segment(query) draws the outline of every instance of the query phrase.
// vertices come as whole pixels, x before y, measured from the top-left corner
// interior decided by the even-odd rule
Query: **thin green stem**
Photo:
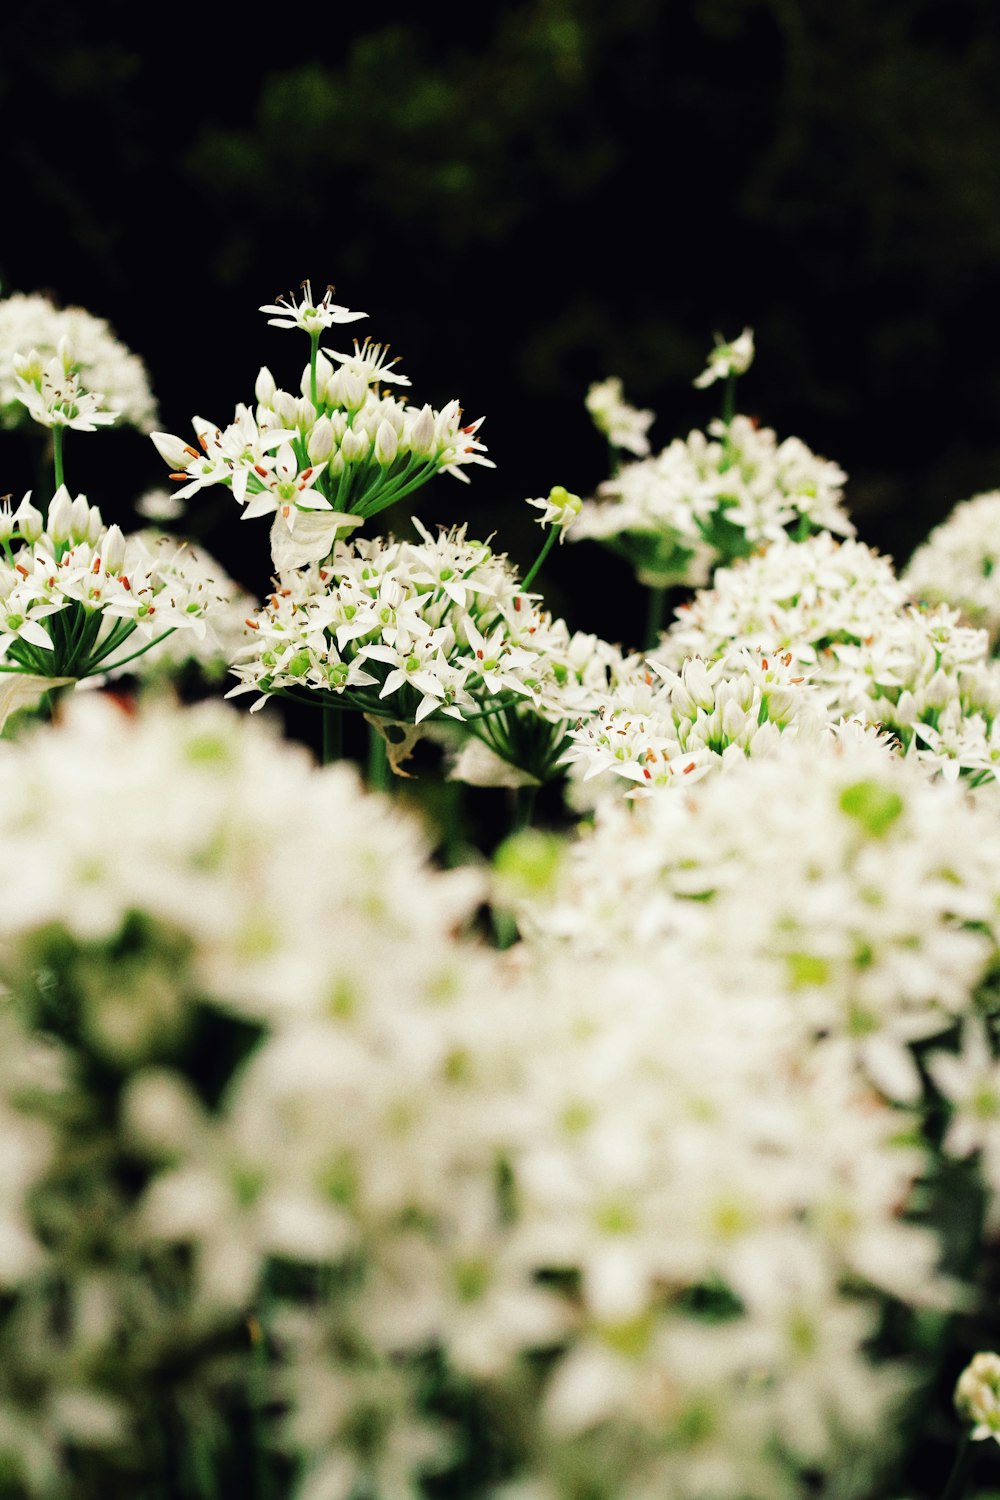
[[[341,759],[343,754],[343,728],[342,711],[326,705],[323,710],[322,725],[322,764],[327,765]]]
[[[732,421],[735,411],[735,399],[737,376],[732,370],[726,377],[723,393],[722,414],[722,420],[728,428]]]
[[[317,361],[320,333],[310,333],[310,399],[314,408],[318,408]]]
[[[976,1451],[968,1430],[961,1440],[953,1467],[941,1496],[941,1500],[960,1500],[965,1490]]]
[[[64,483],[63,445],[64,437],[64,427],[55,424],[52,428],[53,463],[54,469],[55,493]]]
[[[519,833],[530,827],[534,813],[538,788],[534,783],[517,787],[515,794],[515,805],[512,832]]]
[[[559,526],[550,526],[544,543],[538,556],[521,583],[521,589],[526,591],[538,573],[561,531]]]
[[[665,613],[667,589],[664,585],[650,586],[647,591],[647,612],[645,636],[645,649],[652,650],[659,644]]]
[[[125,664],[144,654],[172,634],[176,627],[172,627],[147,642],[141,647],[115,662],[106,664],[104,670],[108,672],[116,670]],[[104,658],[97,656],[88,663],[88,668],[92,670],[93,665],[97,664]]]
[[[386,791],[390,784],[389,768],[386,744],[384,734],[373,724],[369,724],[368,729],[369,740],[368,749],[368,783],[373,790]]]

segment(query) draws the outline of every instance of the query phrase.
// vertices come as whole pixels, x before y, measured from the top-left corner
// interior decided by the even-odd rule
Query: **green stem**
[[[737,376],[734,372],[730,372],[726,378],[723,394],[722,413],[722,420],[728,428],[732,421],[735,413],[735,399]]]
[[[534,783],[517,787],[515,794],[515,806],[512,833],[519,833],[530,827],[535,808],[538,788]]]
[[[343,750],[343,725],[341,710],[327,706],[323,708],[322,725],[322,765],[328,765],[342,758]]]
[[[105,672],[114,671],[135,658],[144,654],[172,634],[175,627],[171,627],[147,642],[141,647],[115,662],[106,664],[103,668]],[[103,658],[98,654],[88,664],[88,672],[84,675],[89,675],[95,665],[99,664]]]
[[[652,651],[659,643],[665,612],[667,589],[664,585],[650,586],[647,592],[647,613],[645,637],[645,649]]]
[[[969,1433],[965,1432],[961,1441],[953,1467],[941,1496],[941,1500],[959,1500],[965,1489],[976,1452]]]
[[[521,589],[526,590],[537,575],[561,530],[559,526],[550,526],[543,546],[538,556],[521,583]]]
[[[384,736],[375,725],[369,723],[368,730],[369,735],[368,758],[368,783],[373,790],[386,791],[390,784],[387,750]]]
[[[318,408],[317,360],[320,334],[316,332],[310,334],[310,399],[314,408]]]
[[[55,485],[56,492],[64,483],[63,445],[64,435],[64,428],[58,424],[52,427],[53,460]]]

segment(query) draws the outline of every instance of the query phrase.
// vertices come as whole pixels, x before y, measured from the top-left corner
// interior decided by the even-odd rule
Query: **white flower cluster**
[[[199,617],[199,628],[172,632],[126,666],[106,672],[109,680],[130,672],[147,682],[168,683],[184,666],[195,665],[208,677],[223,681],[233,659],[251,638],[247,618],[257,607],[257,601],[229,576],[220,563],[200,546],[178,536],[149,529],[136,533],[132,539],[138,547],[145,547],[152,557],[172,556],[172,568],[193,592],[206,600],[205,612]]]
[[[582,713],[593,711],[624,663],[620,652],[593,636],[574,634],[542,609],[538,595],[523,591],[505,554],[495,554],[487,543],[468,541],[465,527],[440,530],[435,538],[414,518],[420,541],[377,538],[338,543],[331,561],[282,575],[264,607],[249,620],[254,636],[231,668],[241,681],[229,696],[252,691],[261,694],[255,709],[272,693],[336,703],[397,723],[418,724],[437,714],[465,724],[497,755],[541,781],[554,774],[568,724]],[[462,778],[483,779],[466,761]]]
[[[61,1110],[49,1115],[7,1085],[13,1048],[4,1046],[0,1096],[20,1158],[0,1180],[0,1229],[27,1237],[6,1276],[10,1310],[0,1337],[0,1455],[30,1495],[58,1488],[65,1458],[158,1439],[165,1411],[186,1430],[227,1409],[210,1372],[251,1382],[246,1310],[271,1366],[261,1429],[298,1459],[297,1498],[347,1492],[412,1493],[423,1468],[447,1460],[446,1432],[425,1399],[432,1355],[486,1406],[515,1481],[559,1500],[583,1471],[597,1500],[620,1495],[624,1464],[636,1499],[806,1495],[815,1476],[880,1452],[901,1372],[867,1356],[884,1294],[916,1304],[946,1300],[934,1234],[903,1217],[925,1156],[905,1135],[911,1116],[872,1093],[880,1034],[893,1057],[959,1007],[991,944],[950,919],[980,922],[999,886],[977,812],[875,746],[819,758],[795,745],[680,797],[620,805],[575,852],[521,952],[507,958],[454,935],[484,893],[473,871],[433,874],[416,824],[363,791],[347,766],[316,770],[305,755],[218,706],[127,715],[95,697],[74,700],[61,727],[0,748],[0,819],[6,856],[19,873],[0,912],[0,971],[9,988],[8,1019],[47,1030],[70,1059]],[[851,1030],[844,993],[875,1011],[875,1024]],[[240,1065],[226,1020],[258,1037]],[[95,1110],[90,1080],[116,1079],[111,1103]],[[216,1018],[211,1056],[202,1037],[206,1011]],[[45,1254],[37,1254],[34,1213],[46,1223]],[[196,1086],[197,1066],[212,1068],[213,1088]],[[580,933],[575,955],[556,939]]]
[[[213,579],[205,571],[189,570],[186,549],[174,539],[124,535],[118,525],[106,526],[97,507],[89,505],[84,495],[72,499],[63,485],[50,503],[47,519],[32,505],[29,493],[14,510],[9,501],[0,502],[0,693],[0,716],[6,690],[16,690],[16,677],[25,674],[45,690],[56,678],[64,682],[107,671],[125,658],[115,655],[134,633],[141,645],[179,629],[204,639],[216,598]]]
[[[918,768],[862,732],[803,743],[786,734],[767,757],[743,761],[728,775],[709,778],[688,794],[601,805],[596,832],[577,841],[563,865],[555,894],[525,905],[518,915],[532,941],[559,939],[586,953],[626,950],[655,966],[689,950],[716,967],[720,986],[738,972],[739,984],[729,1000],[728,1020],[738,1031],[759,990],[781,994],[802,1048],[847,1052],[888,1097],[913,1101],[922,1089],[908,1044],[946,1033],[970,1010],[970,997],[996,955],[1000,918],[1000,853],[993,809],[969,804],[958,787],[926,779]]]
[[[158,414],[143,361],[117,339],[107,322],[78,307],[60,308],[41,294],[14,294],[0,299],[0,421],[6,426],[15,426],[24,419],[23,388],[19,381],[27,377],[21,361],[27,358],[30,368],[40,371],[56,359],[62,367],[64,350],[74,378],[87,393],[102,393],[97,412],[116,414],[118,419],[147,433],[153,429]]]
[[[1000,1443],[1000,1356],[990,1350],[975,1354],[969,1365],[962,1371],[956,1386],[954,1399],[959,1416],[972,1425],[971,1438],[977,1441],[991,1438]]]
[[[623,553],[637,570],[641,581],[651,586],[704,584],[716,566],[784,538],[790,531],[798,537],[822,529],[853,536],[854,528],[841,504],[845,475],[837,465],[814,455],[797,437],[779,441],[771,429],[758,427],[750,417],[736,415],[731,422],[712,421],[706,433],[695,429],[686,440],[678,438],[653,457],[627,465],[598,488],[598,499],[585,502],[571,533],[572,539],[594,538]]]
[[[987,630],[991,648],[994,652],[1000,639],[1000,490],[977,495],[956,505],[946,520],[932,530],[926,541],[915,550],[901,576],[904,584],[916,597],[928,603],[947,603],[959,609],[967,623]]]
[[[619,790],[632,797],[648,795],[661,788],[693,784],[717,767],[723,769],[748,756],[766,754],[784,733],[818,737],[830,724],[819,692],[808,683],[789,652],[778,655],[745,649],[706,664],[699,658],[688,659],[675,671],[652,661],[626,676],[571,733],[571,745],[564,758],[572,779],[587,783],[608,772]]]
[[[585,398],[585,406],[595,425],[606,436],[610,447],[627,451],[640,458],[648,456],[651,450],[648,430],[655,418],[653,410],[633,408],[624,398],[622,380],[615,376],[605,380],[591,385]]]
[[[501,1025],[495,955],[456,943],[454,933],[481,895],[481,878],[468,871],[434,875],[418,823],[363,793],[356,773],[345,766],[317,772],[307,755],[214,703],[183,713],[162,703],[128,715],[97,694],[74,698],[58,728],[0,745],[0,829],[20,877],[0,920],[0,970],[6,983],[0,1101],[6,1143],[0,1179],[0,1278],[7,1301],[0,1337],[0,1462],[33,1494],[59,1493],[66,1457],[130,1443],[134,1462],[154,1464],[165,1411],[203,1431],[224,1397],[203,1387],[226,1349],[230,1381],[249,1365],[244,1315],[268,1256],[336,1267],[380,1244],[363,1300],[368,1348],[393,1345],[394,1332],[375,1328],[384,1307],[377,1284],[414,1242],[423,1242],[445,1287],[479,1209],[494,1190],[498,1118],[476,1110],[477,1086],[466,1070],[482,1028]],[[67,1064],[57,1110],[46,1110],[26,1065],[42,1034]],[[231,1085],[218,1111],[204,1103],[205,1072]],[[265,1039],[245,1070],[232,1072],[255,1030]],[[361,1359],[342,1347],[338,1363],[346,1381]],[[192,1248],[193,1284],[170,1246]],[[439,1211],[452,1230],[445,1248],[443,1228],[417,1229]],[[203,1029],[210,1012],[215,1030],[207,1052]],[[456,1287],[453,1318],[464,1308]]]
[[[279,388],[267,367],[261,369],[255,385],[256,407],[238,404],[233,422],[223,430],[198,417],[194,421],[198,447],[165,433],[153,433],[154,444],[182,485],[176,496],[182,500],[213,484],[226,485],[243,508],[243,519],[274,515],[271,540],[275,568],[284,569],[322,560],[331,554],[338,531],[348,529],[407,495],[441,471],[467,481],[464,469],[472,463],[494,467],[476,433],[483,418],[464,424],[458,402],[453,400],[439,411],[426,404],[416,411],[381,385],[409,386],[409,379],[396,372],[384,346],[367,340],[348,353],[315,350],[302,375],[299,395]]]
[[[914,1117],[900,1108],[922,1103],[926,1086],[913,1049],[952,1035],[997,955],[1000,859],[993,816],[861,734],[814,744],[785,737],[767,758],[749,761],[680,795],[599,808],[596,826],[560,855],[535,851],[536,834],[505,854],[502,897],[523,880],[516,912],[545,1000],[549,1038],[531,1049],[537,1092],[523,1090],[532,1131],[518,1161],[524,1229],[552,1263],[572,1269],[584,1325],[552,1374],[542,1412],[557,1431],[592,1439],[586,1453],[608,1488],[631,1429],[630,1487],[636,1494],[785,1494],[780,1454],[838,1470],[850,1432],[890,1446],[896,1421],[890,1373],[872,1369],[865,1352],[876,1314],[865,1285],[913,1304],[952,1295],[935,1273],[936,1237],[907,1210],[922,1168]],[[705,1325],[695,1314],[706,1307],[724,1320]]]
[[[830,717],[858,716],[897,737],[903,750],[952,780],[963,774],[972,784],[994,783],[1000,754],[1000,668],[988,659],[986,632],[962,625],[958,612],[944,605],[919,609],[887,559],[855,540],[840,541],[823,533],[799,543],[782,543],[717,573],[712,589],[699,592],[689,604],[681,606],[654,655],[676,669],[691,656],[728,659],[734,649],[752,647],[793,652],[809,680],[821,689]]]

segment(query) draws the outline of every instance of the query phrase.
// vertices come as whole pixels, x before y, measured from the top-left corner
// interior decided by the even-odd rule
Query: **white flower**
[[[411,385],[410,379],[391,368],[398,362],[398,358],[389,359],[389,346],[373,342],[367,337],[360,346],[355,339],[353,355],[331,350],[323,351],[331,358],[340,364],[343,371],[360,379],[368,386],[374,386],[382,382],[405,386]]]
[[[721,335],[716,334],[716,343],[710,355],[707,367],[693,382],[696,387],[706,388],[717,380],[745,373],[754,359],[753,331],[745,327],[742,334],[730,343],[725,342]]]
[[[974,1440],[994,1439],[1000,1443],[1000,1356],[992,1352],[980,1352],[975,1355],[969,1365],[962,1371],[955,1389],[954,1400],[958,1413],[965,1421],[973,1423],[971,1435]]]
[[[118,413],[121,420],[147,433],[155,425],[156,407],[143,361],[117,339],[107,322],[78,307],[60,308],[41,294],[14,294],[0,299],[0,422],[12,426],[24,408],[18,404],[14,367],[15,357],[29,350],[38,351],[41,362],[56,356],[61,341],[65,339],[72,351],[80,386],[90,392],[103,391],[108,408]]]
[[[528,500],[528,504],[542,510],[542,515],[536,519],[541,526],[557,525],[559,529],[559,539],[561,544],[565,539],[566,533],[570,530],[580,513],[583,502],[579,496],[571,493],[561,486],[554,486],[546,498]]]
[[[329,285],[319,302],[314,302],[310,279],[300,284],[301,298],[297,299],[294,292],[279,295],[275,303],[261,306],[258,311],[270,314],[268,321],[270,325],[288,328],[299,328],[314,336],[336,324],[351,322],[366,317],[367,313],[355,312],[332,302],[333,287]]]
[[[650,454],[650,443],[646,432],[656,417],[652,410],[638,410],[624,400],[622,381],[617,377],[611,377],[602,382],[591,384],[585,398],[585,406],[599,430],[605,434],[611,446],[628,451],[641,458]]]

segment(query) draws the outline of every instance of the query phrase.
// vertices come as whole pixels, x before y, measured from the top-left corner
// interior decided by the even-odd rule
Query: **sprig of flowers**
[[[842,506],[843,471],[835,464],[816,456],[796,437],[779,442],[774,432],[741,415],[728,423],[715,419],[706,433],[696,430],[646,460],[624,465],[617,475],[600,486],[597,498],[585,502],[571,534],[573,540],[596,539],[622,554],[634,567],[641,582],[652,587],[704,585],[715,568],[791,534],[799,538],[822,529],[853,536],[854,528]]]
[[[126,537],[117,525],[106,526],[97,507],[61,486],[52,500],[47,519],[33,506],[29,493],[14,510],[9,500],[0,503],[0,680],[8,712],[19,689],[18,677],[29,683],[36,696],[52,687],[110,671],[178,629],[204,638],[216,595],[211,578],[187,571],[186,549],[171,538]],[[140,644],[138,650],[120,654],[133,635]]]
[[[474,464],[494,467],[476,434],[483,418],[466,424],[457,400],[437,410],[426,404],[416,411],[387,390],[379,391],[380,384],[409,385],[408,379],[394,370],[385,346],[366,340],[351,353],[319,349],[319,339],[328,326],[362,317],[323,299],[314,304],[307,284],[302,302],[277,303],[264,308],[280,326],[302,328],[311,335],[311,361],[302,374],[299,396],[278,387],[268,368],[262,368],[256,381],[256,406],[237,405],[234,421],[225,429],[196,418],[197,447],[165,433],[153,433],[155,446],[182,484],[177,497],[184,499],[211,485],[226,485],[243,508],[243,519],[274,515],[271,538],[274,566],[281,570],[324,560],[332,553],[337,536],[416,490],[440,471],[466,481],[465,468]]]
[[[23,370],[18,371],[18,362],[26,359],[39,370],[57,360],[55,378],[62,383],[67,377],[66,369],[59,369],[66,351],[70,351],[70,369],[79,390],[102,393],[100,411],[115,414],[108,420],[118,420],[148,433],[155,425],[157,411],[145,365],[115,335],[106,321],[79,307],[59,308],[45,295],[16,293],[0,299],[0,423],[9,427],[23,424],[26,403],[17,377],[28,378]],[[40,391],[36,406],[45,410]]]
[[[986,632],[962,625],[958,611],[944,605],[919,609],[887,559],[860,543],[821,534],[806,541],[779,545],[716,573],[713,589],[700,591],[689,604],[681,606],[655,655],[676,669],[694,654],[709,660],[728,656],[734,648],[757,647],[793,652],[822,693],[831,719],[857,715],[894,735],[900,749],[950,780],[963,776],[971,785],[994,784],[1000,751],[1000,668],[988,659]]]
[[[987,630],[991,649],[995,654],[1000,640],[1000,490],[977,495],[956,505],[948,517],[932,530],[926,541],[915,550],[901,576],[902,582],[914,596],[929,604],[946,603],[960,610],[967,624]]]

